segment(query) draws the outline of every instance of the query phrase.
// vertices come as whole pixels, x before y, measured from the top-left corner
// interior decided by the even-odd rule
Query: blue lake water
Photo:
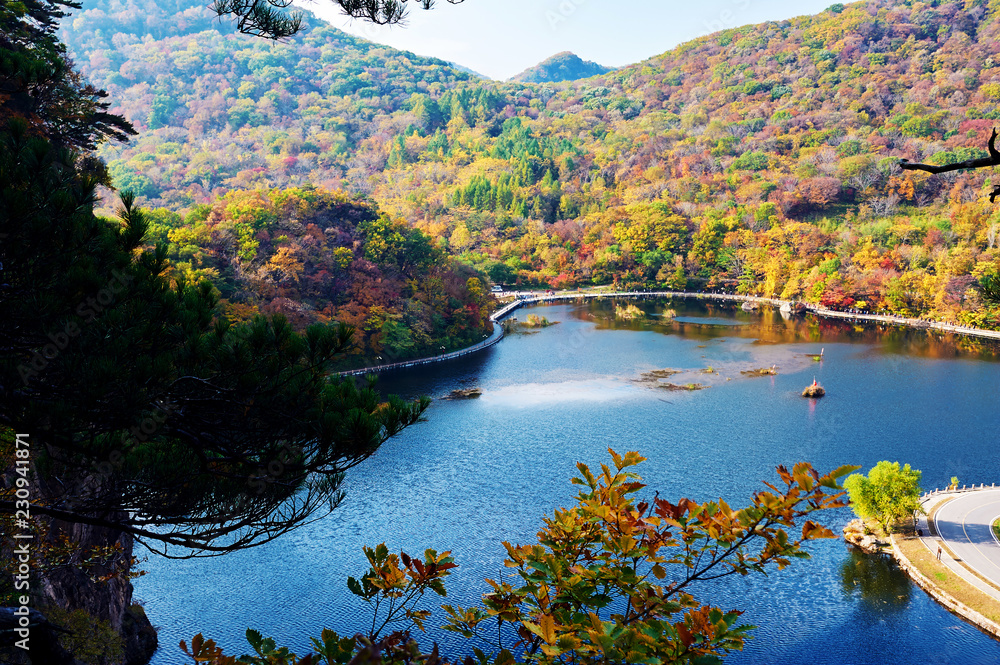
[[[884,458],[922,469],[924,488],[942,487],[955,475],[963,483],[1000,482],[1000,366],[997,347],[919,331],[865,327],[810,318],[785,320],[776,312],[746,313],[733,306],[675,301],[637,303],[651,315],[644,322],[615,322],[613,302],[536,307],[530,310],[559,324],[524,334],[513,334],[482,354],[385,376],[381,388],[406,396],[425,394],[436,398],[423,421],[384,445],[377,455],[347,475],[345,504],[329,517],[266,546],[214,559],[171,561],[151,557],[142,567],[149,572],[134,584],[161,639],[153,665],[187,663],[177,644],[201,631],[234,655],[248,652],[243,632],[250,626],[303,654],[324,626],[348,635],[365,629],[366,607],[347,592],[345,579],[366,569],[360,546],[385,542],[392,551],[451,550],[460,568],[448,579],[449,604],[474,605],[486,589],[483,578],[502,575],[503,541],[533,543],[543,515],[573,502],[576,492],[569,482],[578,460],[595,466],[608,460],[607,449],[636,450],[649,459],[638,468],[651,494],[744,504],[779,465],[806,460],[825,471],[845,463],[870,467]],[[758,626],[746,649],[726,661],[743,664],[1000,663],[1000,644],[942,609],[889,563],[854,553],[840,540],[811,544],[812,559],[766,577],[726,580],[697,589],[704,602],[745,610],[744,622]],[[469,652],[469,645],[449,633],[433,629],[420,640],[453,656]],[[642,374],[668,368],[681,371],[665,381],[706,386],[698,391],[667,391]],[[815,378],[828,390],[823,400],[806,400],[799,392]],[[443,400],[454,388],[481,388],[479,400]],[[824,521],[838,533],[851,516],[847,509],[826,514]],[[748,378],[740,372],[775,365],[778,375]],[[677,321],[659,316],[667,306],[678,311]]]

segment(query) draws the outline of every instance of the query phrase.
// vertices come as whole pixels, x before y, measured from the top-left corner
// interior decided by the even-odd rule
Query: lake
[[[345,635],[365,629],[366,607],[346,590],[346,577],[364,572],[363,546],[384,542],[394,551],[452,550],[459,567],[447,581],[448,604],[474,605],[487,588],[482,579],[502,575],[503,542],[534,543],[543,515],[573,503],[575,462],[596,466],[609,460],[607,449],[636,450],[649,459],[637,468],[649,490],[671,500],[684,496],[701,501],[723,498],[733,506],[743,506],[779,466],[807,460],[823,472],[848,463],[869,468],[880,460],[901,461],[923,471],[923,488],[944,487],[954,475],[961,483],[1000,482],[997,434],[1000,430],[1000,354],[996,345],[920,331],[783,317],[776,311],[743,312],[736,305],[677,301],[634,301],[647,315],[639,321],[616,321],[611,300],[535,307],[513,315],[539,314],[559,324],[510,336],[481,354],[384,376],[379,386],[403,396],[427,395],[436,398],[423,421],[384,445],[374,457],[347,474],[345,503],[330,516],[266,546],[214,559],[172,561],[150,557],[134,587],[161,639],[153,665],[188,663],[176,644],[201,631],[235,656],[250,651],[243,635],[249,626],[302,654],[325,626]],[[739,664],[1000,663],[1000,644],[944,610],[886,560],[857,554],[839,540],[811,543],[813,558],[767,576],[723,580],[694,591],[703,602],[746,610],[743,621],[758,626],[745,650],[726,659]],[[470,648],[453,634],[431,629],[420,641],[428,647],[437,640],[446,656],[464,655]],[[703,384],[702,390],[665,390],[646,372],[666,369],[681,370],[666,381]],[[822,521],[838,533],[853,515],[846,509],[825,513]],[[822,400],[803,399],[799,393],[816,378],[828,391]],[[479,400],[443,400],[454,388],[482,389]],[[747,377],[740,372],[776,365],[777,376]],[[430,627],[444,614],[432,599]],[[676,320],[662,315],[668,307],[676,310]]]

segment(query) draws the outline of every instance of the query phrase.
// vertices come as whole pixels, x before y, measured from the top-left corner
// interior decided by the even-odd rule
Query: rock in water
[[[868,533],[861,519],[854,519],[843,529],[845,541],[854,546],[869,554],[881,553],[889,545],[872,533]]]
[[[468,389],[458,389],[452,390],[448,398],[451,399],[472,399],[480,397],[482,393],[478,388],[470,388]]]

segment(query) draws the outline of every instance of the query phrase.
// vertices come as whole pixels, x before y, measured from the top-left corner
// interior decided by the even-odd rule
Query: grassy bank
[[[936,558],[915,536],[911,528],[895,535],[895,541],[898,548],[914,568],[935,584],[940,591],[994,622],[1000,623],[1000,603],[965,581]]]

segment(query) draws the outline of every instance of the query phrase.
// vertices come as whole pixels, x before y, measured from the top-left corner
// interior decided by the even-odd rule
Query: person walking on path
[[[937,550],[937,560],[939,560],[940,561],[942,553],[942,548],[940,544],[939,543]]]

